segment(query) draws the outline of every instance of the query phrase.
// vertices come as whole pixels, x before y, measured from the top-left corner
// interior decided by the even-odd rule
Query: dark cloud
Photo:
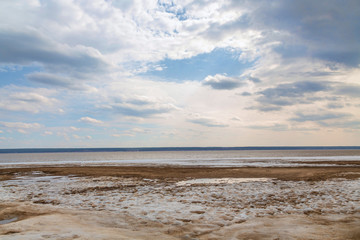
[[[4,29],[0,31],[0,63],[9,64],[15,64],[26,65],[35,63],[39,63],[54,70],[65,71],[86,71],[91,72],[104,70],[107,66],[107,65],[96,53],[85,47],[70,47],[66,45],[62,45],[55,42],[34,30],[21,32],[19,31],[4,30]]]
[[[289,129],[288,125],[284,124],[272,124],[274,125],[267,126],[255,125],[249,126],[249,128],[259,130],[263,130],[280,131],[285,131],[289,130]]]
[[[303,94],[309,93],[313,93],[326,90],[330,87],[326,83],[322,82],[316,82],[304,81],[302,82],[298,82],[287,84],[281,84],[274,88],[269,88],[259,93],[263,95],[267,98],[289,97],[290,98],[297,97],[301,97],[305,95]]]
[[[274,111],[278,111],[282,109],[283,108],[279,106],[269,105],[258,105],[260,106],[252,107],[251,107],[247,109],[253,110],[255,109],[260,111],[267,112]]]
[[[319,122],[320,125],[324,127],[332,127],[350,129],[360,129],[360,121],[356,120],[351,120],[353,121],[343,121],[327,122]]]
[[[335,62],[339,62],[349,66],[355,67],[359,67],[358,66],[360,62],[360,52],[348,51],[345,50],[336,52],[334,51],[324,50],[322,51],[321,51],[314,53],[314,56],[322,59]]]
[[[228,125],[218,122],[210,118],[202,117],[193,117],[188,119],[189,122],[197,124],[208,127],[228,127]]]
[[[150,117],[156,115],[168,113],[178,109],[175,105],[161,101],[157,99],[149,99],[145,97],[133,97],[129,98],[118,98],[112,103],[102,107],[103,109],[110,110],[115,113],[121,114],[121,115],[137,117],[143,118]]]
[[[273,1],[243,1],[233,0],[229,8],[247,8],[252,14],[248,16],[248,21],[249,28],[257,29],[261,31],[268,41],[277,41],[281,43],[273,49],[285,58],[303,57],[308,56],[345,64],[349,66],[356,67],[360,64],[360,50],[359,46],[360,26],[360,1],[356,0],[350,0],[346,1],[338,0],[317,1],[309,0],[301,0],[289,1],[285,0]],[[290,33],[281,36],[277,33]],[[242,24],[238,24],[238,29],[242,28]]]
[[[351,97],[359,98],[360,96],[360,85],[344,85],[337,87],[337,89],[335,91],[336,94],[343,95]]]
[[[331,88],[329,83],[323,82],[317,82],[304,81],[300,82],[290,83],[284,84],[280,84],[273,88],[268,88],[256,94],[261,95],[255,100],[260,104],[256,107],[252,107],[262,111],[273,111],[280,110],[284,106],[289,106],[297,104],[304,104],[311,103],[318,100],[321,100],[321,98],[316,98],[312,95],[318,92],[330,90]]]
[[[291,124],[291,128],[289,125],[285,124],[274,124],[272,125],[266,125],[268,126],[260,125],[253,125],[249,126],[249,128],[257,130],[266,130],[279,132],[284,131],[302,131],[300,132],[309,131],[317,131],[320,129],[318,128],[307,128],[294,126],[297,124]]]
[[[237,82],[231,81],[225,81],[227,80],[219,82],[213,81],[209,81],[204,83],[204,85],[206,85],[210,86],[214,89],[221,90],[231,90],[239,87],[241,84]]]
[[[358,40],[358,36],[360,36],[360,6],[360,2],[356,0],[342,1],[338,0],[318,1],[304,0],[306,1],[294,1],[296,2],[283,1],[283,11],[289,11],[283,15],[279,15],[279,21],[282,21],[281,26],[286,22],[294,23],[289,26],[285,26],[287,30],[304,40],[304,43],[307,43],[311,55],[325,60],[337,62],[356,67],[360,62],[360,50]],[[298,51],[299,55],[303,55],[303,51]],[[299,47],[295,46],[292,49],[296,50]],[[304,45],[300,47],[306,48]],[[287,50],[291,53],[291,49]],[[292,19],[292,21],[287,20]]]
[[[117,105],[112,105],[112,109],[117,113],[119,113],[126,116],[131,116],[144,118],[160,114],[168,113],[176,109],[175,107],[170,105],[166,106],[167,105],[161,106],[150,106],[143,108],[139,108],[133,105],[123,104],[115,104]]]
[[[251,110],[256,110],[264,112],[279,111],[283,108],[281,106],[277,106],[268,104],[259,104],[255,106],[251,106],[244,109]]]
[[[246,96],[251,96],[252,94],[248,92],[243,92],[237,95]]]
[[[298,116],[290,119],[291,121],[300,122],[305,122],[309,121],[314,122],[322,122],[327,120],[342,119],[352,116],[351,114],[343,113],[335,113],[329,112],[318,114],[304,114],[300,112],[295,114]]]
[[[332,67],[334,66],[329,66],[328,64],[329,69],[333,69],[331,70],[333,71],[318,71],[306,72],[303,73],[304,77],[324,77],[331,76],[336,74],[338,73],[333,72],[331,72],[337,70],[337,68]]]
[[[332,109],[337,109],[344,108],[344,105],[340,103],[329,103],[328,105],[327,103],[327,108]]]
[[[257,104],[248,108],[254,110],[254,109],[265,112],[272,111],[278,111],[287,106],[292,106],[298,104],[312,104],[321,101],[327,101],[327,109],[340,109],[345,107],[343,103],[338,101],[343,101],[344,97],[360,98],[360,85],[351,85],[339,82],[328,82],[326,81],[320,82],[302,81],[300,82],[280,84],[274,87],[265,89],[256,93],[258,96],[255,100]],[[343,116],[341,115],[326,114],[321,116],[315,115],[312,117],[328,117]],[[307,121],[305,116],[297,117],[299,118],[291,119],[294,121]],[[247,92],[240,95],[248,96]],[[327,94],[320,95],[316,95],[322,92]]]
[[[285,58],[293,58],[304,57],[308,54],[307,53],[308,50],[306,46],[298,45],[283,45],[285,44],[277,46],[273,49],[278,53],[279,53]]]
[[[57,75],[49,73],[39,72],[36,72],[25,75],[30,81],[32,81],[44,84],[51,86],[59,87],[68,89],[77,90],[90,90],[91,88],[81,83],[79,83],[79,81],[80,80],[67,77]]]
[[[255,77],[250,76],[249,75],[248,80],[255,83],[259,83],[262,81],[260,79]]]

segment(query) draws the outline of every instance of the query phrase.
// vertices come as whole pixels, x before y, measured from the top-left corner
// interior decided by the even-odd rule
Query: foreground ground
[[[222,168],[148,167],[77,167],[49,167],[5,169],[0,169],[0,239],[360,239],[360,167],[262,168]]]

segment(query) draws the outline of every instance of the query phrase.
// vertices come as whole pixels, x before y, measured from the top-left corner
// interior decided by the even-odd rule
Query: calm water
[[[360,161],[360,149],[350,150],[340,150],[329,149],[325,150],[236,150],[214,151],[142,151],[138,152],[134,151],[124,152],[119,151],[113,152],[109,151],[105,152],[61,152],[39,153],[0,153],[0,167],[23,167],[27,165],[81,165],[85,166],[112,165],[116,166],[131,165],[141,166],[158,165],[204,166],[212,166],[216,167],[233,166],[243,167],[248,166],[311,166],[317,165],[326,166],[337,165],[338,161],[347,162],[348,167],[352,165],[354,161]]]

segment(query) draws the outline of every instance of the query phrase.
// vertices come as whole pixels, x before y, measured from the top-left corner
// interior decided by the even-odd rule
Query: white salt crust
[[[314,182],[296,181],[282,181],[263,178],[248,179],[236,178],[206,179],[191,179],[183,181],[162,181],[146,179],[141,180],[132,178],[100,177],[96,178],[63,176],[47,176],[39,172],[23,176],[19,175],[15,180],[0,181],[0,201],[29,201],[39,204],[46,204],[73,209],[87,209],[122,213],[149,220],[182,225],[190,221],[200,220],[205,223],[214,223],[225,225],[243,221],[250,217],[274,215],[301,214],[349,214],[360,212],[360,180],[350,180],[340,179]]]

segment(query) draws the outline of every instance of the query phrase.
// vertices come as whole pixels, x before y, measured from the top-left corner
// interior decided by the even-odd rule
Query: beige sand
[[[360,239],[360,215],[329,215],[325,216],[315,215],[294,215],[256,218],[226,226],[208,224],[190,223],[178,227],[149,221],[138,221],[132,217],[107,212],[81,211],[60,209],[49,206],[42,206],[24,203],[14,203],[10,204],[1,204],[1,216],[5,211],[8,216],[17,216],[21,220],[0,226],[0,239],[8,240],[26,239],[30,240],[45,239],[162,239],[265,239],[337,239],[341,240],[348,239]]]

